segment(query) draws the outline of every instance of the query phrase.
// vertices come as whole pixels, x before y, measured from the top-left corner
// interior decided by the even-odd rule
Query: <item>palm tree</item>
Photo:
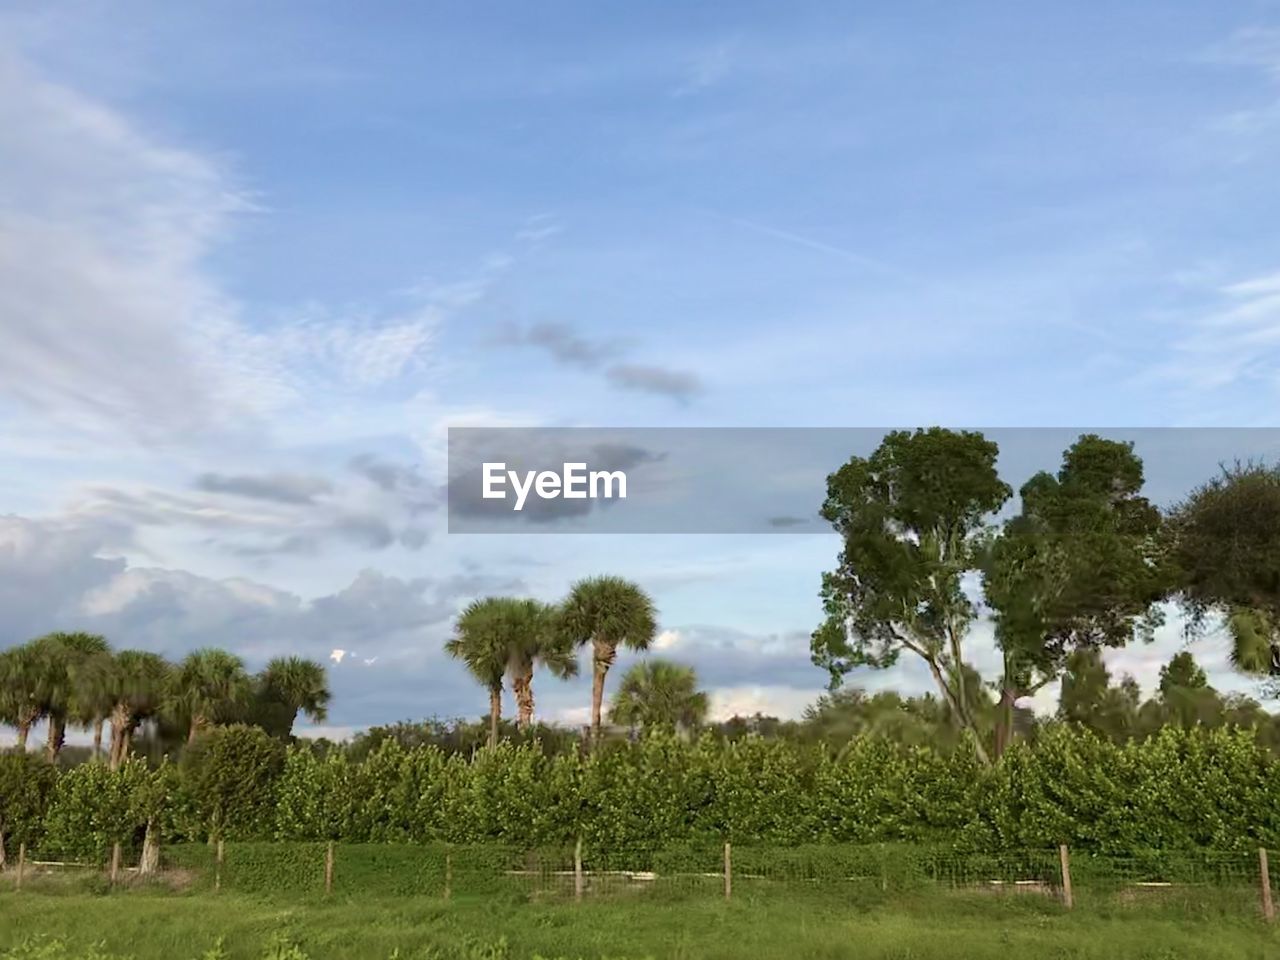
[[[56,761],[63,745],[68,719],[79,719],[87,712],[77,698],[77,678],[88,666],[88,660],[109,653],[109,645],[103,636],[81,632],[54,632],[32,641],[40,664],[42,706],[49,725],[45,753],[50,762]]]
[[[532,683],[535,666],[541,664],[560,679],[577,674],[578,666],[572,647],[555,630],[556,608],[532,599],[499,598],[492,601],[500,626],[502,641],[507,651],[507,674],[510,678],[518,712],[517,728],[526,730],[532,722],[534,710],[534,697]]]
[[[0,721],[17,729],[17,748],[25,752],[30,730],[45,714],[43,690],[44,684],[44,664],[38,649],[30,643],[0,652]]]
[[[146,651],[126,650],[115,655],[111,686],[112,702],[109,717],[112,727],[109,761],[111,769],[116,769],[128,755],[133,733],[143,721],[157,716],[164,704],[166,695],[170,689],[173,667],[161,656]]]
[[[666,727],[681,730],[693,729],[704,721],[709,707],[708,694],[697,689],[697,676],[692,667],[656,659],[639,663],[630,668],[624,676],[610,708],[610,721],[635,727]]]
[[[615,661],[619,644],[634,650],[647,650],[656,632],[655,609],[651,598],[639,586],[619,577],[601,576],[575,582],[561,609],[559,623],[562,637],[576,647],[591,643],[593,650],[593,682],[591,712],[591,734],[593,742],[598,742],[605,682],[608,670]]]
[[[327,706],[331,698],[325,668],[318,662],[294,656],[271,659],[260,678],[263,696],[269,701],[283,706],[288,716],[288,726],[284,732],[287,740],[292,734],[292,728],[298,713],[303,712],[312,722],[323,722],[327,716]]]
[[[446,642],[445,649],[449,656],[462,661],[471,675],[488,689],[490,698],[490,722],[489,743],[491,747],[497,744],[504,674],[508,667],[509,651],[505,636],[500,598],[488,598],[472,602],[462,613],[455,626],[455,636]]]
[[[70,667],[72,691],[70,718],[82,727],[93,731],[92,759],[96,761],[101,756],[104,727],[114,704],[114,687],[116,680],[116,665],[114,656],[109,652],[96,653]]]
[[[171,709],[188,720],[188,743],[193,742],[201,731],[212,724],[230,721],[248,702],[252,692],[252,682],[240,657],[218,648],[204,648],[188,654],[178,666],[171,679],[169,703]]]

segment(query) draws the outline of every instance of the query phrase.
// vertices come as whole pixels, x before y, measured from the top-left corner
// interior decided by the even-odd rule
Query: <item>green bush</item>
[[[1119,745],[1066,726],[1049,726],[1033,743],[1019,742],[993,767],[984,767],[966,748],[943,753],[874,738],[853,739],[838,757],[784,740],[685,741],[667,732],[608,746],[591,755],[548,755],[536,744],[500,744],[469,759],[428,746],[406,748],[387,740],[359,763],[337,752],[321,757],[302,747],[285,750],[260,730],[240,726],[210,730],[186,751],[179,767],[149,771],[136,761],[113,773],[99,764],[75,768],[57,778],[44,761],[18,754],[0,756],[0,822],[11,840],[41,836],[51,853],[100,858],[113,842],[135,843],[148,819],[155,821],[167,842],[209,839],[358,844],[483,845],[515,850],[570,850],[579,837],[589,860],[621,853],[641,858],[679,847],[715,850],[725,839],[742,846],[804,847],[815,844],[939,846],[967,854],[1052,849],[1065,842],[1077,853],[1132,857],[1212,849],[1238,853],[1280,845],[1280,767],[1247,731],[1166,728],[1152,739]]]
[[[280,743],[258,728],[244,724],[209,729],[184,750],[179,767],[181,788],[189,799],[196,820],[194,825],[205,838],[248,839],[271,836],[274,820],[277,781],[284,763],[284,751]]]

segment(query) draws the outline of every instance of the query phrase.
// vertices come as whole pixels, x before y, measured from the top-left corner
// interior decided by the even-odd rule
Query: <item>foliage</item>
[[[634,665],[624,676],[610,708],[610,720],[616,724],[647,728],[660,727],[690,729],[701,726],[709,708],[709,700],[706,693],[697,689],[697,677],[693,668],[658,659],[650,659]]]
[[[826,619],[810,640],[813,663],[828,670],[834,687],[856,666],[889,667],[906,651],[926,663],[940,692],[965,727],[976,728],[966,691],[962,644],[977,609],[961,587],[963,578],[978,567],[983,530],[990,517],[1012,494],[996,472],[997,445],[978,433],[933,429],[890,432],[870,457],[855,456],[829,477],[821,513],[843,540],[836,569],[823,575],[821,595]]]
[[[164,773],[150,770],[142,761],[128,760],[115,769],[100,763],[81,764],[63,773],[58,779],[50,801],[44,824],[45,837],[42,849],[49,854],[70,859],[103,860],[116,842],[128,848],[140,842],[148,819],[158,814],[164,803]]]
[[[184,751],[179,768],[182,787],[194,806],[202,832],[207,836],[228,839],[269,834],[274,813],[276,780],[284,761],[284,748],[261,729],[244,725],[233,725],[206,730]]]
[[[22,752],[0,753],[0,829],[6,842],[30,843],[39,836],[50,795],[56,783],[56,769],[49,763],[39,757]]]

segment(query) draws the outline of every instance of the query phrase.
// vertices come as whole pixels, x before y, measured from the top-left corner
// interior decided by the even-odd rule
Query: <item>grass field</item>
[[[334,896],[324,899],[193,890],[177,893],[157,888],[87,892],[83,883],[0,893],[0,959],[67,960],[130,957],[140,960],[202,960],[205,956],[237,960],[328,960],[566,958],[637,960],[644,958],[893,958],[897,960],[1021,960],[1025,958],[1175,960],[1272,960],[1280,957],[1280,931],[1243,911],[1204,907],[1191,912],[1175,904],[1079,906],[1071,912],[1042,897],[939,892],[860,903],[813,893],[777,891],[725,901],[709,897],[538,903],[518,895],[455,898]]]

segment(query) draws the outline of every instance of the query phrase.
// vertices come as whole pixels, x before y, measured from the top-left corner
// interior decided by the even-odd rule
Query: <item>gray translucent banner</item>
[[[826,493],[826,478],[852,457],[869,455],[892,428],[451,428],[448,433],[448,527],[450,534],[491,533],[830,534],[830,527],[817,515]],[[1145,467],[1147,497],[1160,506],[1172,505],[1227,464],[1247,460],[1275,463],[1280,459],[1280,428],[1055,428],[974,428],[999,445],[999,475],[1016,491],[1034,472],[1059,469],[1063,452],[1083,433],[1132,442]],[[1017,510],[1016,496],[1005,510]]]

